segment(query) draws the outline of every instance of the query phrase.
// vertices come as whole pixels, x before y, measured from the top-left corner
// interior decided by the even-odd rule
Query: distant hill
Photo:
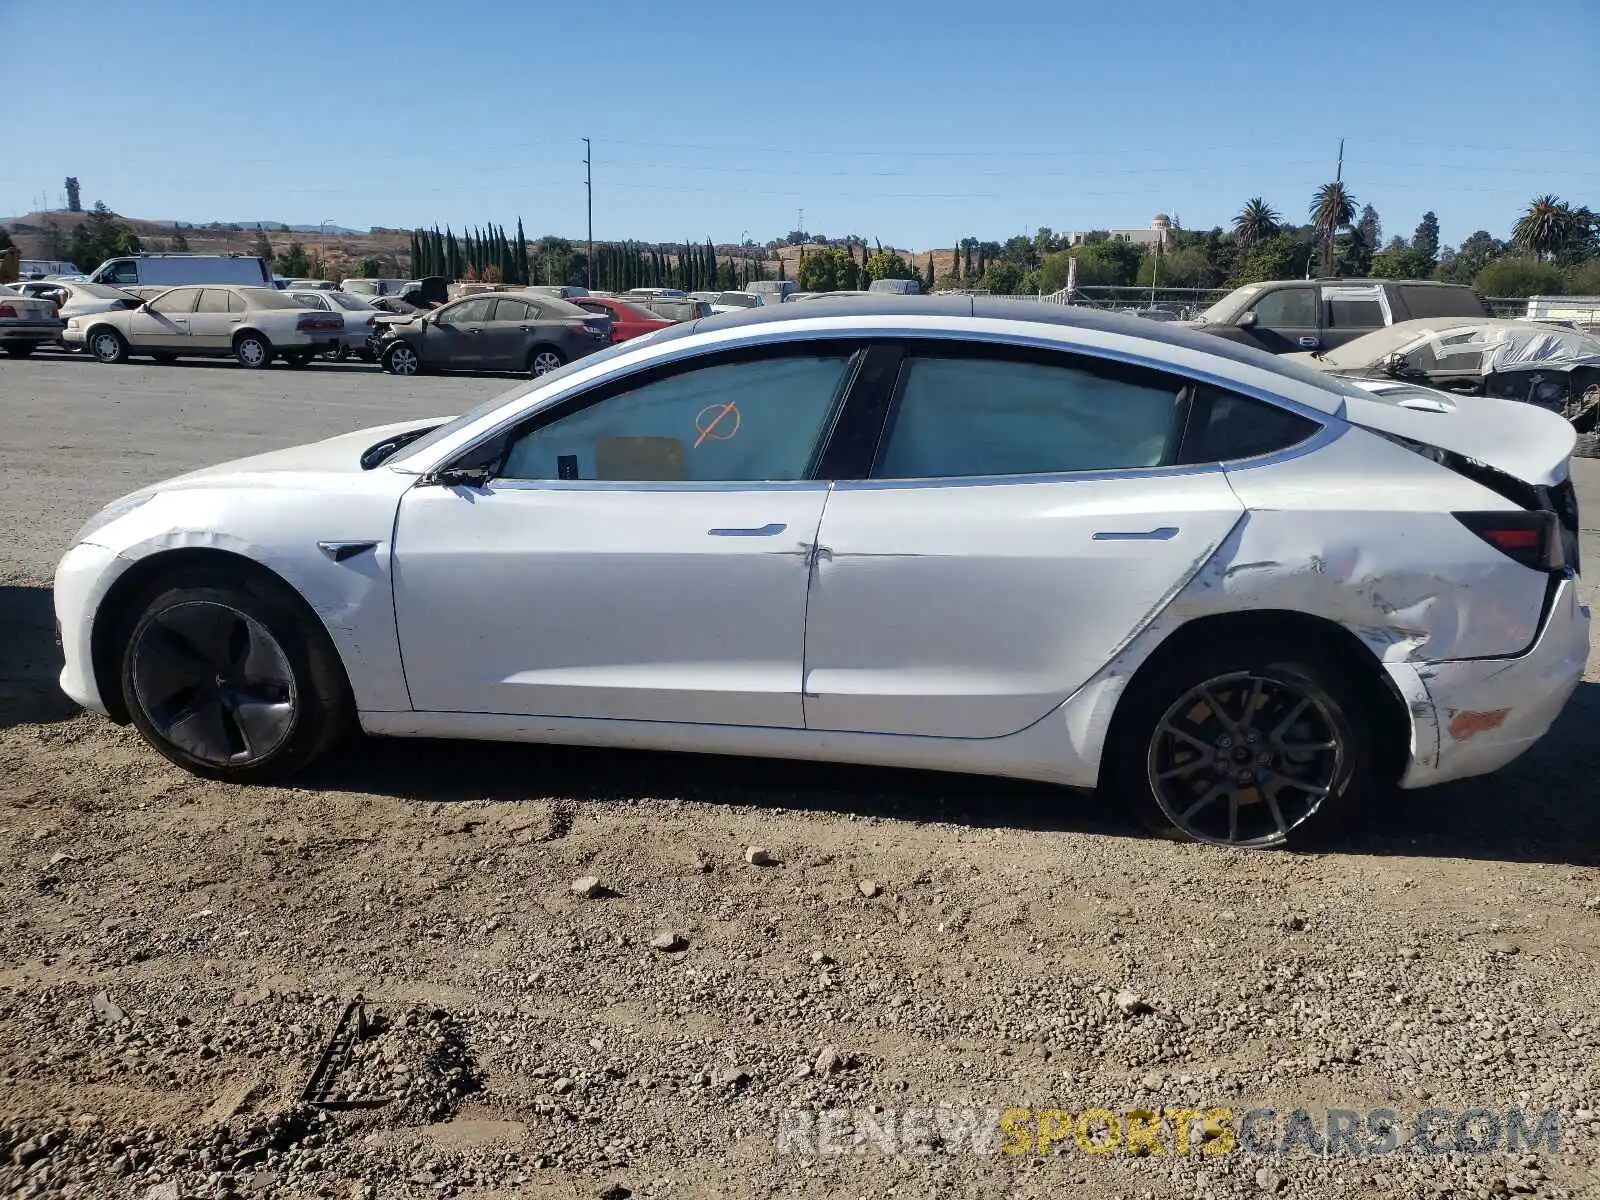
[[[293,233],[326,233],[347,236],[351,235],[366,234],[369,230],[352,228],[331,224],[325,226],[317,224],[290,224],[286,227]],[[258,224],[270,232],[281,232],[284,226],[283,222],[270,220],[242,220],[230,222],[222,222],[222,224],[236,224],[252,232]],[[211,223],[182,222],[185,226],[193,224],[202,225]]]

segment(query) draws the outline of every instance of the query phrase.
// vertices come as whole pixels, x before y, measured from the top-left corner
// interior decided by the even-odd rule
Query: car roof
[[[965,295],[914,296],[889,293],[872,293],[832,299],[819,295],[802,304],[770,305],[718,314],[694,321],[693,332],[703,333],[790,322],[903,316],[1014,322],[1120,335],[1162,347],[1195,353],[1268,372],[1328,394],[1323,408],[1334,413],[1342,406],[1343,391],[1326,374],[1241,343],[1170,323],[1083,307],[1028,300]],[[954,328],[950,335],[959,338],[964,332]]]

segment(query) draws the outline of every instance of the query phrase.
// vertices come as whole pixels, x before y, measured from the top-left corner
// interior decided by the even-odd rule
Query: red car
[[[670,326],[675,322],[662,318],[642,307],[622,299],[590,295],[572,297],[569,302],[590,312],[613,317],[611,340],[615,344]]]

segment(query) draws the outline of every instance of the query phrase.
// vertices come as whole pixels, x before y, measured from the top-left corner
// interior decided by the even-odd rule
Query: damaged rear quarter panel
[[[391,582],[391,539],[397,502],[412,479],[386,470],[359,473],[231,476],[167,484],[154,498],[94,536],[129,562],[177,549],[215,549],[248,558],[279,575],[305,599],[325,626],[345,667],[359,710],[409,710],[410,702],[400,664]],[[375,541],[375,548],[335,564],[316,548],[321,541]]]

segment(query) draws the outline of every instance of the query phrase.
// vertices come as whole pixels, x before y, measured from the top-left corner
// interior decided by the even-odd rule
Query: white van
[[[742,291],[763,296],[765,303],[781,303],[784,297],[799,290],[797,281],[784,279],[786,280],[758,280],[749,282]]]
[[[210,283],[273,287],[272,271],[260,257],[243,255],[173,254],[141,254],[109,259],[92,273],[90,281],[122,287],[141,286],[173,286]]]

